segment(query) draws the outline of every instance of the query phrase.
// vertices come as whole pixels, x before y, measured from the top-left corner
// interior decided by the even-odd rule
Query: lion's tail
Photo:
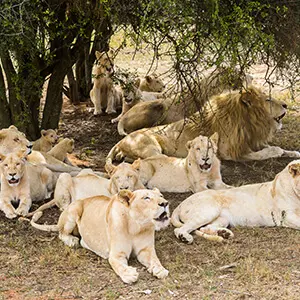
[[[123,118],[121,118],[118,123],[117,130],[118,128],[118,133],[123,136],[123,135],[125,136],[128,134],[125,132]]]
[[[204,238],[211,241],[221,242],[225,239],[222,237],[217,235],[213,235],[205,233],[199,230],[195,230],[195,233],[196,235]]]
[[[119,148],[118,144],[116,144],[110,151],[107,156],[106,161],[107,162],[113,162],[115,160],[121,160],[122,158],[122,153]]]
[[[44,204],[38,208],[34,211],[30,213],[29,213],[25,216],[29,217],[32,217],[35,213],[40,212],[41,212],[56,205],[55,199],[53,199],[48,202]]]
[[[54,232],[58,232],[59,230],[58,226],[56,225],[52,225],[40,224],[36,223],[41,217],[43,214],[42,210],[34,214],[30,222],[31,225],[35,228],[43,231]]]
[[[74,176],[76,176],[82,169],[78,167],[71,166],[66,164],[61,165],[57,164],[49,164],[45,163],[47,164],[40,164],[43,166],[49,169],[53,172],[57,172],[64,173],[62,172],[69,173],[70,173],[74,172]]]
[[[171,222],[174,227],[181,227],[185,224],[180,220],[179,212],[180,214],[180,206],[178,206],[174,211],[171,217]]]

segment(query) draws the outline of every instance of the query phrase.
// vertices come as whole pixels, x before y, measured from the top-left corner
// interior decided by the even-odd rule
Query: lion
[[[136,83],[139,88],[140,91],[151,92],[161,92],[165,89],[165,85],[161,79],[154,73],[151,75],[147,75],[143,78],[142,79],[138,79]]]
[[[112,123],[114,123],[118,122],[121,117],[131,108],[135,105],[142,101],[141,99],[142,95],[140,90],[133,84],[131,85],[125,86],[123,89],[122,106],[122,110],[119,116],[111,120]]]
[[[0,154],[1,164],[0,163],[1,175],[0,209],[4,212],[6,217],[10,219],[17,217],[19,215],[26,216],[31,206],[32,202],[37,202],[49,198],[54,189],[55,181],[53,174],[50,170],[42,166],[35,166],[27,162],[26,159],[27,153],[22,150],[20,151],[13,152],[7,155]],[[18,207],[15,209],[15,205]]]
[[[122,105],[122,95],[120,90],[115,88],[113,84],[112,78],[114,71],[114,52],[111,48],[108,52],[102,52],[96,51],[95,53],[97,61],[97,66],[93,71],[93,75],[95,75],[93,88],[90,92],[90,98],[94,105],[94,115],[102,115],[102,109],[106,109],[106,113],[109,114],[116,113],[116,109]]]
[[[135,255],[141,264],[145,266],[149,272],[158,278],[164,278],[168,276],[168,272],[161,264],[155,252],[154,237],[155,230],[160,230],[168,226],[169,222],[169,208],[168,203],[157,189],[151,190],[142,189],[132,192],[128,190],[122,190],[117,194],[110,198],[103,196],[98,196],[82,199],[71,204],[61,214],[57,225],[46,225],[54,231],[59,231],[59,238],[67,245],[71,247],[76,246],[80,243],[82,247],[92,251],[103,258],[108,259],[111,266],[117,275],[121,277],[122,281],[129,284],[137,281],[139,275],[135,268],[128,266],[128,260],[131,254]],[[74,236],[78,232],[80,237]]]
[[[58,136],[56,130],[50,129],[46,130],[41,130],[41,137],[37,140],[33,142],[33,150],[41,151],[46,152],[50,151],[54,145],[58,140]]]
[[[220,169],[220,161],[216,156],[217,148],[216,143],[218,138],[217,134],[215,134],[209,138],[208,137],[200,136],[187,143],[188,154],[186,158],[180,158],[170,157],[163,155],[153,156],[142,160],[138,159],[133,163],[133,167],[137,169],[140,178],[143,184],[148,188],[156,187],[163,192],[175,192],[179,193],[190,192],[196,193],[208,189],[208,187],[215,189],[223,189],[229,187],[222,180]]]
[[[300,160],[294,160],[288,164],[284,170],[277,174],[274,180],[269,182],[255,184],[251,184],[226,190],[209,190],[194,194],[185,200],[174,210],[171,220],[172,224],[177,227],[174,231],[177,238],[189,244],[193,242],[193,236],[189,233],[194,232],[198,235],[210,240],[217,241],[223,241],[224,238],[229,238],[234,236],[231,230],[226,227],[231,226],[240,226],[255,227],[266,226],[270,227],[279,226],[300,229]]]
[[[25,134],[20,131],[13,124],[9,128],[1,129],[0,132],[0,153],[4,155],[26,148],[26,152],[28,155],[26,158],[29,162],[35,165],[40,165],[45,166],[54,172],[74,172],[77,174],[82,169],[77,167],[68,165],[60,161],[47,153],[42,153],[38,151],[32,151],[32,143],[26,138]]]
[[[273,99],[255,87],[251,86],[247,90],[227,92],[220,95],[212,97],[203,109],[203,111],[195,113],[191,117],[166,125],[157,126],[152,128],[145,128],[134,132],[126,136],[111,149],[107,157],[110,161],[126,159],[128,161],[132,161],[138,158],[146,158],[155,155],[164,154],[168,156],[183,157],[187,157],[187,150],[184,145],[189,141],[200,135],[209,136],[216,132],[219,134],[218,147],[218,155],[221,159],[230,160],[260,160],[284,156],[291,157],[300,157],[299,151],[290,151],[282,149],[277,146],[269,146],[268,143],[276,131],[281,129],[282,125],[282,119],[285,115],[287,111],[287,106],[284,102]]]
[[[229,90],[241,88],[243,86],[249,86],[253,78],[248,74],[242,77],[237,70],[231,71],[230,69],[221,67],[214,70],[210,75],[205,77],[192,88],[184,91],[179,95],[171,97],[162,97],[154,102],[139,103],[120,118],[118,126],[118,131],[120,135],[126,135],[138,129],[152,127],[158,125],[163,125],[178,121],[191,115],[201,109],[209,98],[213,96],[221,93],[225,90]]]
[[[59,207],[62,211],[66,209],[69,204],[79,199],[100,195],[111,196],[123,189],[136,190],[145,188],[145,187],[140,180],[138,172],[128,163],[122,163],[117,166],[107,163],[105,167],[111,179],[109,179],[99,176],[90,169],[83,169],[76,177],[72,177],[69,173],[61,173],[57,181],[54,193],[54,199],[43,205],[33,212],[27,215],[28,217],[32,216],[38,212],[41,212],[48,208],[55,206]],[[34,224],[43,214],[39,213],[32,223],[33,226],[39,229],[44,225]]]
[[[57,159],[70,165],[72,165],[70,161],[68,159],[67,154],[69,154],[73,153],[74,149],[74,139],[64,138],[59,141],[57,145],[54,146],[51,150],[46,153],[50,154],[53,157]]]

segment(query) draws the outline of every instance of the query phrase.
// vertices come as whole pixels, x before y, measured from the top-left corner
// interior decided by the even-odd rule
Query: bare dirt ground
[[[130,259],[130,264],[138,268],[140,275],[138,282],[132,285],[123,284],[110,267],[107,261],[82,248],[70,249],[59,240],[56,233],[47,233],[31,228],[28,223],[7,219],[0,212],[0,299],[174,299],[299,299],[300,291],[300,233],[296,230],[281,228],[233,228],[235,238],[222,243],[215,243],[196,237],[193,245],[185,245],[176,239],[171,226],[166,230],[156,233],[156,247],[158,256],[163,264],[169,271],[169,277],[163,280],[159,280],[150,275],[135,259]],[[113,145],[120,140],[115,124],[110,123],[111,116],[94,117],[84,110],[65,105],[59,132],[66,137],[74,137],[76,147],[75,153],[78,158],[88,161],[94,169],[103,170],[105,157]],[[282,170],[291,159],[282,158],[256,162],[239,163],[233,162],[223,162],[222,171],[224,181],[229,184],[236,185],[266,181],[274,178],[275,174]],[[290,103],[289,115],[284,119],[284,129],[274,138],[274,144],[290,149],[300,150],[299,102]],[[169,201],[172,210],[190,194],[164,194]],[[40,222],[55,223],[59,215],[58,209],[54,208],[45,213]],[[142,55],[135,65],[141,75],[146,73]],[[263,79],[262,73],[256,72],[254,77],[257,84]],[[126,65],[128,61],[125,56],[117,63]],[[258,65],[260,71],[264,68]]]

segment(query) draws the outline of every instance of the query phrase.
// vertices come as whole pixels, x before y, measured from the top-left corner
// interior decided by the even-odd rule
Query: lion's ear
[[[27,150],[22,149],[18,151],[16,155],[21,159],[25,161],[28,154],[27,155]]]
[[[47,131],[43,129],[41,131],[41,135],[44,136],[48,135],[47,134]]]
[[[293,176],[291,177],[295,177],[300,175],[300,164],[298,163],[299,164],[294,164],[290,165],[288,169],[290,174]]]
[[[186,144],[186,149],[189,150],[190,149],[192,145],[192,141],[188,141]]]
[[[12,125],[11,126],[10,125],[8,129],[10,130],[13,130],[18,131],[18,128],[16,126]]]
[[[108,173],[110,177],[113,175],[117,168],[118,167],[116,167],[113,165],[111,160],[107,160],[106,164],[105,165],[105,169],[107,173]]]
[[[74,144],[74,139],[71,139],[69,142],[70,146],[72,146],[73,148]]]
[[[0,163],[1,163],[5,160],[6,156],[0,153]]]
[[[106,52],[102,52],[102,53],[98,51],[95,51],[95,55],[97,60],[99,60],[105,53]]]
[[[141,80],[140,78],[139,78],[135,80],[134,85],[135,87],[139,88]]]
[[[122,190],[118,193],[118,197],[120,202],[129,206],[131,200],[134,196],[134,193],[130,191],[125,189],[126,190]]]
[[[251,92],[249,91],[243,91],[241,95],[240,100],[242,103],[248,107],[250,107],[252,104],[251,97],[252,99],[251,94]]]
[[[132,163],[132,167],[137,171],[141,170],[140,169],[140,167],[141,159],[139,158]]]
[[[214,145],[217,145],[219,140],[219,136],[218,132],[215,132],[214,134],[210,136],[210,140],[216,144]]]
[[[152,80],[152,77],[148,75],[146,76],[145,77],[146,80],[149,84]]]
[[[158,188],[154,187],[152,190],[155,192],[161,193],[160,192],[160,190]]]
[[[112,49],[110,49],[108,53],[109,56],[112,57],[115,55],[115,51]]]

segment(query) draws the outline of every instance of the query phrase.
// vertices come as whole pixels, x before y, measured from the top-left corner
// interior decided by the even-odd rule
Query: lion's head
[[[0,164],[1,172],[2,175],[10,186],[17,186],[20,182],[23,176],[25,171],[26,155],[27,155],[25,151],[23,150],[18,150],[20,151],[13,152],[7,155],[0,154],[0,158],[1,162]]]
[[[102,52],[96,51],[95,54],[97,61],[97,75],[104,74],[109,77],[113,75],[114,73],[114,56],[115,54],[113,50],[111,49],[107,52]]]
[[[129,215],[134,222],[138,223],[141,227],[146,227],[149,225],[154,224],[156,230],[160,230],[168,226],[170,221],[169,214],[169,207],[168,202],[163,196],[158,189],[155,188],[152,190],[143,189],[132,192],[128,190],[124,190],[119,192],[118,197],[119,201],[120,201],[129,207]],[[136,231],[136,228],[132,229]]]
[[[137,104],[140,100],[142,96],[141,92],[135,85],[131,85],[127,87],[122,88],[124,100],[127,105],[133,106]]]
[[[58,144],[56,145],[65,151],[70,154],[73,153],[74,149],[74,139],[67,138],[64,138],[60,139]]]
[[[218,134],[216,133],[209,138],[204,136],[200,136],[191,141],[187,142],[186,146],[188,150],[188,154],[187,159],[189,164],[192,160],[196,165],[198,165],[201,171],[205,172],[209,172],[211,168],[213,161],[213,159],[217,151],[217,146],[216,144],[218,140]]]
[[[26,148],[27,150],[27,154],[31,154],[32,144],[29,140],[28,141],[24,133],[20,132],[14,125],[12,125],[8,128],[7,128],[0,130],[0,153],[4,154],[5,155],[10,153],[16,150],[18,150]]]
[[[165,86],[163,82],[156,74],[151,74],[153,75],[148,75],[143,79],[139,82],[141,84],[139,86],[141,91],[156,92],[162,92],[165,88]]]
[[[111,194],[115,194],[119,192],[120,190],[127,189],[132,191],[145,188],[141,181],[140,181],[138,172],[129,164],[124,162],[118,165],[119,166],[114,166],[111,162],[107,162],[105,166],[105,168],[108,173],[110,177],[110,184],[109,189]]]
[[[287,167],[290,175],[291,175],[291,180],[290,182],[292,183],[293,189],[295,193],[298,197],[300,200],[300,160],[293,160],[295,161],[290,162]]]
[[[201,125],[202,132],[205,131],[205,134],[211,134],[218,131],[219,137],[218,147],[221,157],[223,156],[221,150],[225,143],[228,155],[232,159],[238,159],[249,152],[261,150],[264,146],[271,138],[274,132],[281,129],[282,125],[282,119],[285,115],[287,110],[287,106],[284,102],[276,100],[251,85],[247,90],[228,92],[211,98],[207,104],[204,121]]]
[[[56,130],[50,129],[46,129],[48,130],[41,130],[41,136],[48,142],[52,145],[54,145],[58,140],[58,136]]]

